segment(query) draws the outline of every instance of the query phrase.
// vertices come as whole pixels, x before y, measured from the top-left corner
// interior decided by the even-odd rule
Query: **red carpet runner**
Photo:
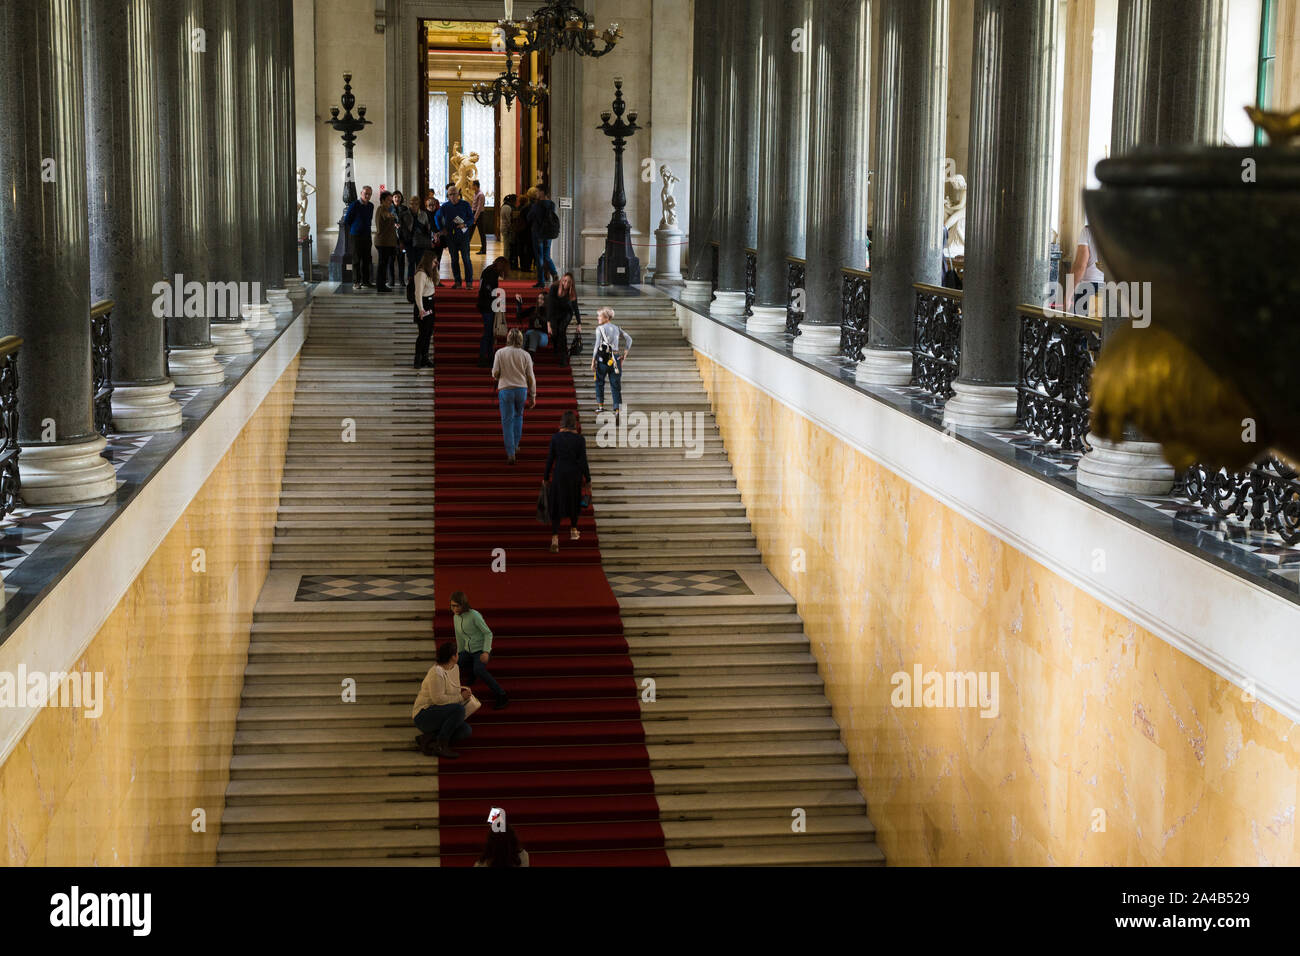
[[[496,712],[482,683],[473,689],[485,706],[470,720],[474,736],[457,747],[460,759],[439,761],[440,852],[443,865],[472,865],[487,838],[490,807],[502,807],[534,866],[648,866],[668,864],[640,716],[639,698],[616,600],[602,571],[595,524],[589,510],[580,521],[581,541],[571,543],[563,527],[559,555],[549,553],[550,531],[534,518],[548,444],[563,411],[577,408],[571,371],[557,367],[549,350],[537,358],[538,405],[527,412],[517,466],[506,466],[494,380],[476,365],[481,325],[473,291],[442,288],[438,293],[433,350],[435,383],[435,632],[440,643],[455,636],[448,604],[451,592],[463,589],[495,634],[490,670],[512,699],[509,708]],[[534,298],[527,282],[510,282],[507,291]],[[493,572],[494,549],[504,550],[505,573]]]

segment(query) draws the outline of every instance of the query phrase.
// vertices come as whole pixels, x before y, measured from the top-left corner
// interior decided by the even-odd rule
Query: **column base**
[[[823,325],[811,324],[806,320],[799,326],[801,333],[794,341],[793,350],[796,355],[829,357],[840,354],[841,329],[840,325]]]
[[[290,299],[294,301],[299,301],[307,296],[307,287],[303,280],[300,276],[293,275],[284,277],[284,282],[286,290]]]
[[[1015,386],[977,385],[953,381],[954,394],[944,405],[943,425],[986,428],[1007,428],[1015,425],[1017,418],[1018,392]]]
[[[859,384],[868,385],[905,386],[912,382],[913,362],[912,351],[905,349],[893,349],[865,348],[861,359],[856,368],[855,379]]]
[[[248,334],[242,322],[226,322],[210,321],[210,337],[217,350],[217,354],[225,355],[230,354],[242,354],[252,352],[254,348],[253,340]]]
[[[204,386],[223,383],[225,376],[224,368],[215,361],[217,346],[208,346],[197,348],[172,348],[168,358],[168,372],[171,379],[176,385],[185,387]]]
[[[742,291],[738,292],[718,290],[710,307],[710,314],[722,317],[736,318],[744,316],[746,301],[746,293]]]
[[[705,280],[690,280],[684,280],[684,296],[692,298],[709,299],[712,295],[712,282]]]
[[[786,329],[787,312],[786,307],[754,305],[746,322],[746,330],[753,334],[763,334],[784,333]]]
[[[1125,440],[1117,444],[1089,434],[1087,439],[1090,449],[1079,462],[1076,478],[1078,486],[1109,495],[1128,495],[1159,496],[1168,495],[1172,490],[1176,476],[1174,468],[1164,460],[1161,445],[1155,442]]]
[[[29,507],[99,502],[114,494],[116,490],[116,472],[110,462],[101,455],[107,443],[103,437],[97,435],[90,439],[72,444],[22,446],[20,454],[21,498]]]
[[[292,313],[293,306],[287,289],[280,288],[278,289],[267,289],[267,295],[269,308],[273,313],[280,314]]]
[[[119,432],[152,432],[170,430],[180,426],[182,421],[181,406],[170,397],[175,386],[173,382],[167,381],[161,384],[144,386],[115,386],[111,399],[113,424]]]
[[[269,305],[264,303],[253,303],[241,307],[241,315],[244,321],[245,330],[252,331],[274,327],[274,315]]]

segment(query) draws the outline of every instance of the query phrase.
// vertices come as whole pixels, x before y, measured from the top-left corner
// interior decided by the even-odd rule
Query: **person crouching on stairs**
[[[454,645],[446,641],[437,648],[435,665],[431,667],[423,681],[413,708],[413,722],[421,732],[416,741],[425,756],[458,757],[458,753],[450,749],[451,743],[470,737],[472,731],[466,720],[466,703],[471,697],[470,688],[461,686]]]
[[[487,666],[490,656],[493,636],[480,613],[471,607],[465,592],[456,590],[451,596],[450,605],[453,615],[458,661],[461,673],[466,674],[469,686],[473,686],[474,681],[481,679],[495,695],[494,709],[502,709],[508,705],[508,696],[488,671]]]

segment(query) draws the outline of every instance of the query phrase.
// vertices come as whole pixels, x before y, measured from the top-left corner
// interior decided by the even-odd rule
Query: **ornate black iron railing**
[[[867,345],[870,307],[871,274],[867,271],[845,268],[842,272],[841,354],[854,362],[862,359],[862,349]]]
[[[15,336],[0,337],[0,516],[10,513],[17,504],[20,488],[18,432],[19,424],[17,355],[23,340]]]
[[[805,260],[794,257],[787,257],[787,291],[788,289],[786,331],[796,336],[800,334],[799,326],[806,314],[805,299],[806,266]]]
[[[113,307],[111,299],[93,304],[90,314],[92,347],[92,385],[94,424],[100,435],[106,436],[110,432],[112,415],[111,401],[113,392],[112,379],[111,334],[110,318]]]
[[[1038,306],[1022,305],[1018,309],[1020,321],[1017,423],[1032,434],[1071,450],[1082,451],[1089,421],[1089,381],[1101,343],[1101,320],[1057,312],[1046,312]]]
[[[945,400],[953,394],[951,383],[958,373],[960,352],[962,291],[915,282],[916,295],[915,332],[913,351],[913,380],[917,386]]]
[[[1213,512],[1217,517],[1249,522],[1250,530],[1276,533],[1288,547],[1300,543],[1300,478],[1295,470],[1276,458],[1269,458],[1245,470],[1234,472],[1223,470],[1213,471],[1198,463],[1187,469],[1181,479],[1181,491],[1186,498]]]
[[[757,250],[746,248],[745,281],[745,315],[752,315],[752,307],[756,297]]]
[[[718,288],[719,272],[719,243],[715,241],[710,243],[711,267],[710,277],[711,281],[712,290],[715,294]]]

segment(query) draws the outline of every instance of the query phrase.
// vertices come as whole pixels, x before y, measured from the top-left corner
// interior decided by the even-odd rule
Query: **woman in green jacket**
[[[475,681],[481,679],[495,695],[495,709],[502,709],[508,705],[508,696],[486,668],[490,658],[493,635],[480,613],[472,608],[464,591],[456,591],[451,595],[450,606],[453,616],[459,671],[467,686],[472,687]]]

